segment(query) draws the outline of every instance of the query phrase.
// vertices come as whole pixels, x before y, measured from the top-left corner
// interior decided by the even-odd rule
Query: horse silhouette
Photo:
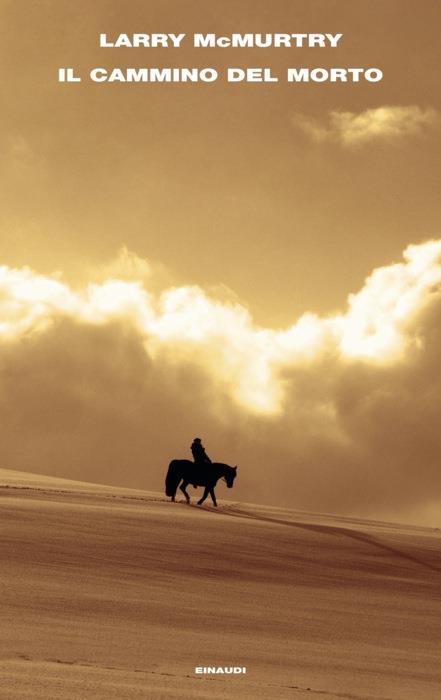
[[[178,486],[185,496],[187,503],[190,503],[190,497],[185,488],[190,484],[205,487],[204,494],[197,504],[201,505],[210,493],[214,506],[218,506],[217,505],[214,489],[219,479],[224,478],[228,488],[232,488],[237,472],[237,467],[232,467],[222,463],[210,463],[198,464],[189,460],[172,460],[169,466],[165,481],[166,495],[170,497],[174,502]]]

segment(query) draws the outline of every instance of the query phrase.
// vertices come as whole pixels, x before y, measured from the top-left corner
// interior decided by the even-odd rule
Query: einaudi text
[[[195,667],[195,674],[246,674],[247,672],[246,667],[216,667]]]

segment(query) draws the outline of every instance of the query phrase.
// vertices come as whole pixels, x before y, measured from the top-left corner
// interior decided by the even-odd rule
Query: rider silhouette
[[[191,446],[191,450],[196,467],[196,474],[198,474],[200,470],[200,467],[212,463],[211,460],[206,453],[204,446],[203,446],[200,438],[194,438],[193,442]],[[194,488],[197,488],[197,484],[193,483]]]
[[[203,446],[200,438],[195,438],[191,446],[191,450],[194,460],[197,465],[202,465],[207,463],[212,464],[211,460],[206,453],[205,449]]]

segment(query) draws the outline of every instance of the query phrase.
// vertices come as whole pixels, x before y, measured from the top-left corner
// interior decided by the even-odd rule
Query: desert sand
[[[0,469],[1,626],[0,697],[5,700],[42,700],[221,699],[331,699],[438,700],[441,696],[441,534],[438,530],[301,512],[222,500],[235,494],[218,485],[219,509],[170,503],[163,494],[83,483]],[[246,676],[195,676],[195,666],[247,666]]]

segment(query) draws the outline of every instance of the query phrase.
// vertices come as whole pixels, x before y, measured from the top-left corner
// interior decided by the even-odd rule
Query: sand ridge
[[[219,509],[173,504],[161,494],[0,470],[2,629],[0,637],[0,698],[10,700],[44,699],[205,698],[346,698],[356,700],[437,700],[441,683],[438,659],[441,637],[438,621],[441,610],[441,535],[438,530],[298,512],[266,506],[220,501]],[[195,676],[194,667],[203,665],[245,665],[249,672],[243,677]]]

